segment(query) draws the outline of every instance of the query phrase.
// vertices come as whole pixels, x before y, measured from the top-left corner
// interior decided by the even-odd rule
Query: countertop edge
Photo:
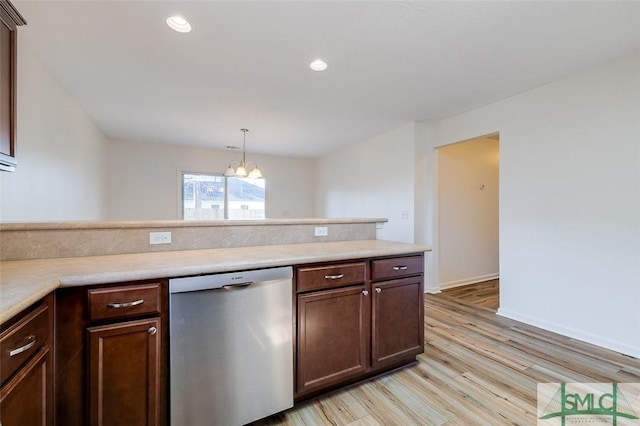
[[[112,229],[161,228],[206,227],[243,226],[296,225],[323,224],[346,224],[369,223],[388,223],[388,218],[301,218],[299,219],[266,219],[244,220],[163,220],[141,221],[80,221],[58,222],[26,222],[0,223],[0,231],[25,231],[48,230],[79,230],[102,229]]]
[[[58,288],[142,280],[168,278],[255,269],[362,258],[399,255],[432,251],[430,247],[422,245],[376,240],[293,244],[283,245],[212,249],[118,255],[10,261],[0,262],[0,323],[4,322]]]

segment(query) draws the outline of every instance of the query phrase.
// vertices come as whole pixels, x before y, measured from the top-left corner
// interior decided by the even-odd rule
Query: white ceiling
[[[316,157],[411,121],[431,120],[459,113],[508,97],[571,74],[640,51],[640,2],[440,1],[101,1],[13,1],[29,23],[19,33],[44,65],[108,136],[127,140],[220,147],[242,144],[241,127],[248,127],[247,148],[249,152],[306,157]],[[190,21],[194,31],[185,35],[170,30],[165,23],[166,16],[180,14]],[[322,73],[311,71],[307,65],[318,56],[328,61],[329,69]]]

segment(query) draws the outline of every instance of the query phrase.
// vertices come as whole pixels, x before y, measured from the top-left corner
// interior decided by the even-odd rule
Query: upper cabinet
[[[25,20],[8,0],[0,0],[0,118],[0,170],[7,171],[14,171],[16,166],[16,77],[17,73],[16,62],[17,44],[16,27],[27,24]]]

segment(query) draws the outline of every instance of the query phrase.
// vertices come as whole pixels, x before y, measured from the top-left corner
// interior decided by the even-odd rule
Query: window
[[[190,220],[248,219],[265,219],[265,178],[258,179],[227,177],[222,175],[182,172],[182,197],[183,219]]]

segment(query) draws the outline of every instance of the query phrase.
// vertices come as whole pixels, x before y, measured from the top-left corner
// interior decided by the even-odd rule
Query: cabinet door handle
[[[148,329],[148,333],[151,335],[155,335],[157,332],[157,328],[153,326]]]
[[[362,293],[362,294],[366,296],[370,293],[366,290],[363,290]]]
[[[325,275],[325,279],[331,280],[335,280],[340,279],[344,277],[344,274],[340,274],[336,275]]]
[[[36,335],[30,335],[26,337],[26,340],[30,340],[28,341],[30,342],[23,346],[14,349],[9,352],[9,356],[12,357],[19,354],[24,352],[30,349],[35,345],[37,340],[35,336]]]
[[[381,288],[377,288],[375,289],[376,293],[379,293],[377,294],[381,293],[382,289],[381,291]]]
[[[106,305],[110,308],[123,308],[136,306],[140,305],[144,303],[144,299],[139,299],[131,302],[119,303],[109,303]]]
[[[409,268],[406,266],[394,266],[393,269],[395,271],[407,270]]]

